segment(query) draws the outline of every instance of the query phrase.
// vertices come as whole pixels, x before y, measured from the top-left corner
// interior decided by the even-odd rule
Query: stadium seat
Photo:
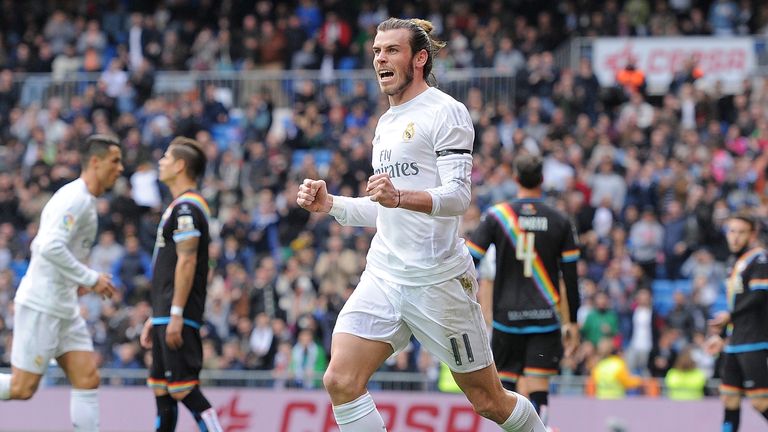
[[[656,311],[663,316],[666,316],[672,308],[674,304],[673,295],[676,289],[674,282],[666,279],[658,279],[653,281],[652,285],[653,299],[653,306]]]

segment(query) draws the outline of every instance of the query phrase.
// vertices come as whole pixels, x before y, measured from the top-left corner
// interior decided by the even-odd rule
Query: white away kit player
[[[332,402],[335,419],[342,432],[386,431],[386,426],[366,388],[371,376],[390,355],[404,348],[413,334],[427,350],[449,366],[457,383],[479,414],[496,422],[506,431],[545,432],[544,427],[529,401],[521,395],[504,390],[495,368],[480,306],[476,299],[478,289],[472,258],[458,232],[460,218],[471,201],[470,182],[474,130],[468,111],[463,105],[428,83],[434,55],[444,44],[431,38],[432,23],[421,20],[391,18],[379,24],[373,46],[374,64],[380,88],[388,97],[391,107],[379,120],[373,142],[372,155],[374,175],[369,178],[366,197],[352,198],[329,195],[323,180],[306,179],[300,187],[297,199],[298,204],[309,211],[330,213],[343,225],[377,227],[367,258],[367,265],[358,285],[339,315],[333,335],[330,363],[323,380]]]
[[[97,234],[96,198],[112,187],[123,170],[120,147],[116,138],[104,135],[93,135],[87,139],[81,153],[82,174],[79,178],[59,189],[51,198],[42,211],[39,230],[31,246],[31,259],[28,271],[22,280],[15,297],[14,333],[11,357],[12,375],[0,374],[0,399],[30,399],[35,393],[51,359],[55,359],[66,374],[72,386],[70,412],[74,431],[95,432],[99,430],[99,413],[97,393],[99,377],[91,336],[79,311],[77,293],[79,285],[110,298],[115,292],[110,275],[101,274],[82,263],[88,256]]]

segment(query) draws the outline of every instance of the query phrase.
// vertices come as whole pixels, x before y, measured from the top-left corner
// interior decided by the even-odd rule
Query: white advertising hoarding
[[[645,73],[648,89],[654,93],[664,93],[673,79],[675,73],[683,68],[686,60],[693,56],[698,60],[698,65],[704,75],[697,84],[711,88],[718,80],[723,83],[724,90],[730,93],[739,91],[743,80],[749,77],[756,65],[754,42],[751,38],[692,37],[649,37],[645,38],[598,38],[593,41],[592,62],[595,73],[602,86],[614,85],[616,73],[623,68],[630,58],[635,59],[637,67]]]
[[[652,430],[656,432],[720,430],[723,410],[717,398],[687,402],[675,402],[662,398],[633,397],[616,401],[602,401],[576,396],[550,397],[550,423],[559,432],[604,432],[611,426],[621,426],[628,432]],[[206,388],[205,393],[217,410],[225,432],[338,432],[327,395],[321,391],[233,388]],[[463,395],[411,392],[374,392],[373,396],[390,432],[499,432],[497,425],[476,415]],[[69,419],[69,389],[60,387],[42,389],[29,401],[0,401],[0,432],[55,432],[72,431]],[[100,389],[101,432],[145,432],[154,430],[155,404],[151,390],[140,387],[108,387]],[[765,427],[763,418],[745,402],[742,409],[741,430],[755,431]],[[197,432],[198,428],[185,408],[180,404],[177,432]]]

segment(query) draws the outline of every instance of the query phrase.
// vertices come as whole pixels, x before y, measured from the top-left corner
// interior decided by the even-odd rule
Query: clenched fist
[[[321,180],[305,179],[299,187],[299,190],[297,196],[297,204],[301,207],[311,212],[329,212],[333,204],[332,196],[328,194],[325,181]]]

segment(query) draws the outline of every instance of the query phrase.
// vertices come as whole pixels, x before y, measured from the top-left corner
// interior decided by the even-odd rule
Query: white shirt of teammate
[[[91,195],[82,179],[78,179],[58,189],[43,209],[38,233],[31,245],[31,261],[27,272],[20,284],[14,301],[31,309],[47,313],[63,319],[74,319],[79,313],[77,294],[77,285],[91,287],[98,281],[99,273],[83,264],[87,258],[96,238],[97,224],[96,197]]]
[[[342,225],[375,226],[377,230],[367,257],[367,270],[385,280],[404,285],[432,285],[461,275],[472,267],[472,258],[459,234],[460,216],[435,216],[440,210],[440,201],[434,197],[441,194],[451,195],[458,191],[469,196],[470,188],[471,163],[458,159],[471,157],[474,137],[473,124],[466,107],[438,89],[431,87],[406,103],[391,107],[379,120],[373,141],[372,162],[374,173],[388,173],[395,188],[406,190],[427,190],[433,197],[432,215],[395,208],[385,208],[367,197],[353,198],[334,196],[334,205],[330,212]],[[437,157],[436,152],[450,150],[453,154]],[[457,150],[465,153],[456,154]]]

